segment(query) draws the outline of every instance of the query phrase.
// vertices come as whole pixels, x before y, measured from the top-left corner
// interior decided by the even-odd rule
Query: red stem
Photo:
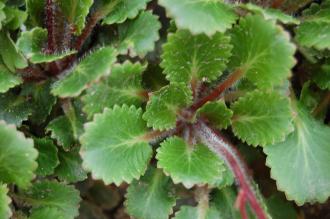
[[[53,1],[51,0],[47,0],[46,7],[46,24],[48,33],[48,37],[47,48],[46,53],[51,54],[53,54],[55,50],[55,46],[54,29],[54,13],[53,6],[54,8]]]
[[[260,202],[257,197],[257,195],[253,186],[251,177],[248,173],[248,169],[244,161],[240,156],[236,148],[223,136],[215,130],[211,128],[203,121],[199,120],[194,126],[194,130],[197,137],[214,152],[220,157],[224,160],[228,167],[233,172],[242,192],[240,192],[243,197],[239,197],[243,202],[245,198],[247,200],[258,218],[259,219],[265,219],[267,218],[266,214],[263,209]]]
[[[218,98],[222,93],[224,91],[230,87],[238,80],[244,75],[244,71],[238,68],[231,74],[226,78],[226,80],[221,83],[209,94],[195,103],[189,108],[194,111],[195,111],[205,104],[206,102],[214,100]]]

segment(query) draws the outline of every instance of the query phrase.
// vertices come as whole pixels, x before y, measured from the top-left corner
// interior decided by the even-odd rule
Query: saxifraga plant
[[[326,202],[330,194],[330,134],[328,110],[330,99],[330,1],[292,0],[257,1],[187,0],[39,0],[0,0],[0,219],[15,218],[43,219],[104,218],[126,218],[119,213],[124,208],[128,215],[138,219],[227,219],[270,218],[283,219],[298,218],[297,214],[309,216],[300,206]],[[254,162],[258,162],[258,169],[247,167]],[[270,169],[270,178],[267,168],[263,167],[264,162]]]

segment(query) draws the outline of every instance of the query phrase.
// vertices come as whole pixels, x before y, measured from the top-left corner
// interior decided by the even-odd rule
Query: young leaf
[[[155,43],[159,38],[159,32],[161,25],[159,21],[158,22],[158,17],[154,15],[150,12],[142,12],[138,17],[133,20],[128,21],[122,24],[118,27],[119,41],[115,43],[117,43],[120,54],[124,54],[128,52],[130,56],[137,56],[144,57],[146,54],[154,49]]]
[[[132,63],[127,61],[122,64],[118,64],[114,65],[111,74],[104,79],[99,82],[94,84],[86,91],[86,95],[81,98],[84,103],[83,111],[87,113],[90,119],[95,113],[100,113],[106,107],[111,108],[116,104],[120,105],[124,104],[131,105],[140,106],[145,99],[143,95],[144,90],[142,86],[142,73],[146,70],[146,65],[142,65],[139,63]]]
[[[4,120],[6,123],[11,124],[15,124],[16,126],[20,126],[23,121],[27,120],[29,115],[31,115],[32,111],[32,107],[30,103],[25,97],[21,96],[14,95],[13,93],[9,92],[8,92],[4,94],[0,94],[0,120]]]
[[[190,219],[194,218],[213,219],[219,219],[219,213],[215,206],[211,205],[213,206],[207,207],[209,206],[203,207],[205,206],[199,206],[195,207],[189,206],[182,206],[178,212],[175,215],[174,219]]]
[[[192,99],[192,95],[191,91],[188,87],[183,84],[176,84],[176,83],[164,87],[158,91],[154,92],[151,97],[146,107],[146,111],[143,115],[143,118],[147,121],[147,125],[156,129],[162,130],[169,129],[174,127],[176,123],[176,117],[179,110],[183,107],[187,106],[191,103]]]
[[[2,58],[3,62],[6,66],[11,72],[15,72],[15,69],[22,69],[28,66],[27,62],[22,55],[18,51],[14,43],[10,37],[9,33],[2,31],[1,30],[0,35],[0,54]]]
[[[146,173],[139,181],[135,180],[132,183],[128,188],[126,196],[127,200],[125,204],[127,209],[128,213],[138,219],[167,219],[172,212],[172,208],[175,203],[175,198],[172,193],[171,189],[172,183],[169,177],[164,175],[161,170],[151,168]]]
[[[8,219],[11,218],[12,214],[12,212],[9,206],[10,202],[11,204],[11,199],[8,197],[7,192],[8,194],[8,189],[6,185],[4,184],[0,184],[0,218],[4,219]]]
[[[325,64],[327,65],[323,65],[320,71],[315,73],[315,75],[313,79],[316,84],[322,89],[326,89],[330,90],[330,64]]]
[[[34,172],[37,167],[36,159],[38,155],[37,151],[33,147],[33,141],[24,137],[23,133],[17,131],[15,127],[11,125],[7,125],[2,120],[0,123],[0,152],[1,156],[0,165],[0,181],[7,183],[14,183],[20,187],[24,188],[30,185],[30,181],[34,178]]]
[[[22,194],[22,198],[27,204],[32,206],[32,211],[41,211],[43,216],[47,211],[51,211],[53,215],[55,211],[57,216],[67,219],[74,219],[78,214],[78,209],[80,200],[79,191],[72,186],[65,185],[57,182],[49,181],[43,181],[32,184],[34,185]],[[44,210],[48,208],[50,210]],[[40,212],[37,214],[41,214]]]
[[[102,179],[106,184],[113,183],[117,185],[125,181],[129,183],[134,179],[138,178],[146,171],[147,165],[151,157],[152,153],[151,147],[149,146],[148,141],[144,137],[147,132],[147,128],[145,123],[142,118],[142,110],[133,106],[129,107],[126,104],[121,107],[116,105],[113,109],[108,109],[106,108],[102,114],[96,114],[93,121],[89,123],[85,126],[85,133],[81,136],[80,141],[82,145],[81,150],[81,154],[83,161],[83,165],[86,169],[91,170],[94,179]]]
[[[0,93],[4,93],[8,91],[9,89],[14,87],[22,83],[22,79],[18,76],[9,71],[2,63],[0,60]]]
[[[116,23],[122,23],[126,20],[135,18],[138,15],[139,11],[145,9],[147,4],[150,0],[120,0],[120,3],[117,4],[113,10],[113,12],[103,19],[103,24],[107,24],[110,25]]]
[[[279,190],[284,191],[288,200],[294,200],[298,205],[302,205],[307,202],[312,203],[326,201],[330,194],[330,174],[329,169],[330,149],[329,145],[330,139],[330,128],[312,117],[301,103],[297,103],[295,109],[297,114],[294,120],[295,131],[289,135],[285,141],[277,144],[264,147],[264,151],[267,156],[267,160],[266,164],[271,168],[271,175],[273,179],[275,179]]]
[[[21,94],[22,96],[26,96],[27,99],[30,99],[32,111],[30,118],[31,121],[37,124],[40,124],[44,122],[51,112],[52,109],[56,102],[56,98],[52,95],[51,96],[50,89],[51,81],[49,80],[50,81],[46,81],[38,83],[26,83],[22,86],[22,90]]]
[[[47,132],[51,132],[51,138],[56,139],[57,143],[63,147],[63,149],[67,150],[73,145],[75,141],[71,124],[69,119],[65,116],[59,116],[50,122],[46,128]]]
[[[59,154],[58,154],[60,162],[55,171],[55,175],[57,175],[58,176],[60,180],[70,183],[73,183],[85,180],[87,177],[87,173],[83,170],[82,165],[82,160],[79,155],[78,150],[74,149],[71,151],[67,152],[63,151],[59,151]]]
[[[204,33],[209,36],[210,36],[217,32],[224,32],[234,24],[237,18],[237,16],[231,6],[221,1],[207,0],[182,0],[178,1],[174,0],[160,0],[158,3],[164,6],[169,16],[173,17],[176,23],[179,28],[187,29],[194,34]]]
[[[42,0],[26,0],[26,3],[27,13],[29,17],[28,18],[29,23],[34,26],[40,26],[40,27],[44,25],[42,17],[43,19],[44,17],[44,10],[46,3],[46,1]]]
[[[242,8],[263,16],[266,20],[277,20],[282,23],[285,24],[294,24],[298,25],[300,22],[299,20],[290,15],[286,14],[280,10],[269,8],[263,8],[251,3],[247,3],[245,4],[241,4],[240,7]]]
[[[328,0],[321,4],[320,6],[316,4],[312,4],[310,8],[303,12],[306,16],[303,23],[297,27],[296,32],[296,39],[299,44],[303,46],[309,47],[313,47],[320,50],[325,49],[330,49],[330,15],[329,17],[330,11],[330,1]]]
[[[60,7],[62,12],[67,20],[74,30],[75,34],[80,34],[82,30],[85,26],[85,19],[89,12],[89,10],[93,3],[93,0],[69,0],[71,1],[63,0],[57,0],[56,2],[59,6]]]
[[[198,116],[200,116],[207,119],[210,123],[218,129],[225,129],[231,124],[231,120],[230,120],[233,114],[231,110],[227,108],[226,104],[222,101],[217,101],[213,102],[208,102],[201,107],[197,112]]]
[[[55,83],[52,89],[52,93],[63,98],[68,97],[74,97],[79,95],[83,90],[87,88],[88,84],[99,79],[102,76],[109,74],[112,66],[116,59],[116,51],[111,47],[104,47],[95,51],[91,54],[86,57],[69,72],[66,76]]]
[[[221,75],[225,69],[231,55],[231,51],[232,47],[230,43],[230,38],[222,33],[216,33],[211,38],[203,34],[197,35],[192,35],[189,31],[183,30],[178,30],[177,32],[169,36],[168,41],[163,47],[162,61],[161,65],[164,69],[167,79],[171,82],[181,82],[188,83],[195,80],[215,81]]]
[[[54,171],[55,167],[59,164],[59,160],[57,154],[57,148],[54,144],[52,140],[47,138],[44,138],[40,139],[34,139],[35,144],[35,148],[38,150],[39,154],[37,160],[38,164],[38,168],[36,171],[37,175],[44,176],[50,175],[55,172]]]
[[[292,119],[292,114],[289,99],[280,95],[276,91],[265,92],[256,90],[247,94],[232,105],[231,108],[233,110],[234,114],[232,121],[232,126],[234,134],[242,140],[246,142],[250,145],[256,146],[258,145],[263,146],[277,143],[283,141],[288,134],[294,130],[291,123]]]
[[[5,25],[6,29],[15,30],[21,27],[26,20],[27,18],[27,13],[15,7],[12,7],[8,6],[4,8],[4,11],[6,15],[6,18],[4,22],[4,27]]]
[[[175,183],[182,183],[185,187],[190,188],[196,184],[205,184],[216,185],[220,184],[223,180],[224,173],[225,169],[224,163],[212,152],[205,146],[201,144],[192,145],[188,145],[184,140],[178,137],[172,137],[161,143],[161,147],[157,149],[157,153],[156,157],[158,161],[157,166],[163,169],[166,174],[170,175],[174,182]]]
[[[237,193],[235,191],[232,187],[225,187],[220,190],[218,189],[216,190],[211,198],[219,212],[220,212],[221,217],[219,218],[223,219],[227,219],[240,218],[239,211],[235,207],[235,202],[237,197]]]
[[[49,207],[45,207],[41,208],[33,209],[29,218],[30,219],[46,219],[44,218],[51,219],[65,219],[59,210],[55,208]]]
[[[239,69],[245,73],[248,80],[254,83],[258,88],[267,88],[282,84],[284,80],[288,78],[291,74],[290,70],[295,64],[294,54],[295,52],[295,48],[294,44],[290,43],[288,34],[284,31],[272,21],[268,21],[258,15],[249,15],[241,19],[239,25],[234,28],[231,33],[233,48],[233,55],[230,63],[229,64],[232,69]]]
[[[75,53],[75,51],[67,51],[63,53],[57,54],[48,54],[44,53],[45,44],[47,40],[47,30],[43,29],[39,27],[36,27],[29,31],[24,31],[19,38],[16,43],[17,47],[25,56],[28,59],[33,63],[36,64],[46,62],[52,62],[58,60]]]

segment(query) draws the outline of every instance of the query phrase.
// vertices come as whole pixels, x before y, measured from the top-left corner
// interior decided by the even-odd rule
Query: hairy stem
[[[215,100],[216,99],[227,89],[230,87],[238,80],[244,75],[244,71],[239,68],[238,68],[224,80],[224,81],[214,88],[214,90],[209,94],[201,99],[195,103],[189,108],[194,111],[195,111],[206,103],[206,102]]]
[[[46,25],[48,33],[48,36],[46,53],[51,54],[52,54],[55,52],[55,48],[54,25],[54,5],[52,0],[47,0],[46,7]]]
[[[215,153],[224,160],[226,164],[231,170],[235,176],[236,180],[240,187],[240,193],[238,197],[237,203],[243,217],[244,219],[245,204],[247,200],[256,215],[260,219],[266,219],[267,217],[265,212],[261,204],[256,191],[253,185],[252,179],[248,172],[248,169],[244,161],[240,156],[236,148],[218,132],[211,128],[203,121],[199,120],[194,126],[194,130],[196,135],[200,140],[200,141],[206,145]],[[244,207],[243,209],[242,204]]]

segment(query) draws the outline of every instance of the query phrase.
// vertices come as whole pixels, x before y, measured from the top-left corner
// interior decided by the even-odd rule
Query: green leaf
[[[285,141],[277,144],[264,147],[264,151],[267,156],[267,160],[266,164],[271,168],[271,177],[276,180],[277,186],[279,190],[284,191],[288,200],[294,200],[298,205],[302,205],[307,202],[312,203],[326,201],[330,194],[330,174],[329,169],[330,149],[329,145],[330,139],[330,128],[317,120],[311,116],[303,105],[299,103],[295,103],[296,116],[294,120],[295,127],[295,131],[289,135]]]
[[[176,123],[176,117],[179,110],[184,107],[189,105],[192,101],[192,95],[191,91],[188,87],[183,84],[173,84],[166,86],[159,90],[153,93],[146,107],[146,111],[142,117],[147,121],[147,125],[150,127],[161,130],[168,129],[175,127]]]
[[[35,144],[35,148],[38,150],[39,154],[37,160],[38,164],[38,168],[36,171],[37,174],[41,176],[45,176],[53,174],[54,172],[55,167],[59,164],[59,160],[57,154],[57,148],[54,144],[52,140],[48,138],[43,138],[41,139],[34,139]]]
[[[284,219],[282,218],[291,219],[297,219],[297,215],[298,216],[294,208],[293,204],[283,199],[281,199],[279,195],[272,195],[271,197],[266,200],[266,203],[270,213],[272,215],[272,219]]]
[[[330,49],[330,5],[329,1],[324,1],[324,3],[320,5],[314,4],[304,13],[306,15],[303,22],[297,27],[296,31],[296,35],[295,40],[302,46],[309,47],[313,47],[320,50],[325,49]]]
[[[161,147],[157,149],[157,153],[156,157],[158,161],[157,166],[163,169],[166,174],[170,175],[174,182],[175,183],[182,183],[185,187],[190,188],[196,184],[201,185],[206,184],[215,185],[219,185],[224,179],[224,175],[225,167],[223,162],[212,152],[208,148],[202,144],[190,145],[182,139],[178,137],[172,137],[161,143]]]
[[[231,123],[231,118],[233,114],[233,112],[229,109],[227,107],[224,101],[216,101],[214,102],[208,102],[201,107],[197,112],[197,115],[201,117],[205,118],[214,126],[218,129],[226,129]]]
[[[4,22],[6,24],[4,25],[7,29],[14,30],[15,30],[19,28],[23,25],[27,18],[27,13],[15,7],[10,7],[8,6],[4,8],[4,11],[6,15],[6,18]]]
[[[247,10],[263,16],[266,20],[277,20],[282,23],[285,24],[294,24],[298,25],[300,22],[299,20],[290,15],[286,14],[280,10],[271,8],[263,8],[254,4],[248,3],[246,4],[241,4],[240,7]]]
[[[231,107],[234,113],[232,120],[232,126],[234,134],[249,145],[258,146],[256,145],[264,146],[270,144],[274,144],[285,140],[285,138],[289,133],[293,131],[292,122],[292,114],[289,99],[281,95],[274,91],[266,92],[256,90],[247,94],[234,103]]]
[[[180,30],[169,36],[168,41],[163,47],[162,61],[161,65],[164,69],[167,79],[171,82],[181,82],[188,83],[197,80],[214,81],[221,75],[225,69],[231,55],[231,51],[232,47],[230,43],[230,38],[222,33],[216,33],[211,38],[203,34],[197,35],[193,35],[188,31],[184,30]]]
[[[114,8],[112,13],[108,14],[108,16],[103,19],[103,24],[107,24],[110,25],[116,23],[122,23],[126,20],[135,18],[138,15],[139,11],[145,9],[147,4],[150,0],[120,0],[120,1]]]
[[[4,93],[8,91],[9,89],[14,87],[22,83],[22,79],[18,76],[9,71],[2,63],[0,60],[0,93]]]
[[[32,26],[40,26],[40,27],[44,25],[44,10],[46,3],[46,1],[44,0],[26,0],[26,5],[28,17],[28,19]]]
[[[32,211],[42,211],[37,214],[43,215],[48,211],[64,219],[74,219],[78,214],[78,209],[80,200],[79,191],[72,186],[65,185],[57,182],[51,181],[43,181],[41,182],[34,183],[30,189],[25,191],[22,195],[23,201],[24,199],[27,204],[32,206]]]
[[[59,154],[58,154],[60,162],[59,166],[56,168],[55,173],[59,178],[61,180],[69,183],[73,183],[85,180],[87,177],[87,173],[83,170],[82,165],[82,159],[81,159],[79,154],[77,149],[73,149],[72,151],[67,152],[63,151],[59,151]]]
[[[30,102],[28,102],[27,98],[23,96],[17,96],[10,92],[6,92],[8,93],[0,94],[0,120],[4,120],[6,123],[11,124],[15,124],[16,126],[20,126],[22,122],[28,119],[29,115],[31,115],[32,111],[32,107]]]
[[[323,65],[320,71],[315,73],[314,78],[313,76],[313,81],[322,89],[326,89],[330,90],[330,64],[325,64],[327,65]]]
[[[67,51],[63,53],[57,54],[48,54],[44,53],[45,43],[46,45],[47,39],[47,30],[39,27],[36,27],[29,31],[24,31],[19,38],[16,43],[17,47],[25,56],[28,59],[33,63],[36,64],[46,62],[51,62],[62,59],[67,56],[71,55],[75,53],[75,51]]]
[[[232,69],[238,69],[245,73],[248,80],[252,82],[258,87],[267,89],[270,87],[282,84],[290,75],[291,73],[290,69],[295,65],[294,52],[295,54],[295,46],[290,42],[288,33],[284,32],[283,29],[276,25],[273,21],[265,20],[262,16],[256,15],[248,15],[241,19],[239,25],[235,27],[232,31],[233,56],[229,65]]]
[[[161,170],[152,168],[147,171],[145,175],[139,180],[134,180],[127,190],[126,199],[125,205],[129,214],[135,218],[140,219],[167,219],[172,212],[172,208],[175,204],[175,198],[171,188],[172,184],[170,178],[164,175]]]
[[[30,216],[29,219],[46,219],[44,218],[51,219],[65,219],[62,215],[60,211],[58,209],[50,207],[42,207],[44,208],[39,208],[35,209],[32,211]]]
[[[44,122],[51,112],[52,109],[56,102],[56,98],[52,95],[51,96],[50,89],[51,81],[49,80],[50,81],[46,81],[38,83],[26,83],[22,86],[22,90],[21,95],[25,96],[29,99],[31,103],[32,113],[30,117],[30,121],[34,122],[32,123],[40,124]]]
[[[11,202],[10,196],[9,198],[7,194],[8,193],[8,189],[6,185],[4,184],[0,184],[0,218],[4,219],[8,219],[11,218],[12,214],[11,209],[9,206],[9,205]]]
[[[194,218],[195,219],[199,218],[204,219],[219,219],[219,213],[215,206],[207,207],[206,208],[202,206],[193,207],[191,206],[182,206],[178,212],[175,215],[174,219],[190,219]]]
[[[68,150],[75,142],[75,141],[71,124],[69,119],[65,116],[60,116],[55,119],[51,121],[48,125],[46,129],[49,132],[51,132],[51,137],[56,140],[58,144],[62,146],[65,150]]]
[[[14,183],[20,187],[24,188],[30,185],[30,181],[34,178],[34,172],[37,167],[36,159],[38,155],[37,151],[33,147],[33,141],[30,139],[26,139],[22,132],[18,132],[14,126],[5,124],[2,120],[0,123],[0,155],[1,153],[0,162],[0,181],[7,183]]]
[[[223,219],[232,219],[241,218],[238,209],[235,208],[235,203],[237,196],[237,194],[233,188],[234,187],[226,187],[219,190],[220,189],[215,190],[215,191],[211,199],[220,213],[220,218]]]
[[[102,76],[109,74],[112,66],[116,59],[116,51],[111,47],[104,47],[95,51],[91,54],[86,57],[69,72],[66,76],[55,83],[52,89],[52,93],[63,98],[68,97],[74,97],[80,95],[83,90],[87,88],[88,84],[99,79]]]
[[[101,113],[105,107],[111,108],[116,104],[120,105],[125,104],[131,105],[140,106],[145,99],[143,95],[144,90],[142,86],[142,73],[146,70],[146,65],[142,65],[139,63],[132,63],[127,61],[122,64],[114,64],[111,74],[99,82],[94,84],[86,90],[86,95],[83,96],[82,100],[84,103],[83,111],[87,113],[90,119],[95,113]]]
[[[75,30],[75,34],[79,35],[84,27],[85,27],[85,19],[89,12],[89,10],[93,3],[93,0],[69,0],[71,1],[65,0],[57,0],[56,2],[59,6],[64,15],[69,23],[73,28]]]
[[[126,104],[121,107],[116,105],[113,109],[108,109],[106,108],[102,114],[96,114],[93,121],[89,123],[85,126],[85,132],[80,139],[82,145],[81,150],[81,154],[83,161],[83,165],[86,169],[91,170],[94,179],[101,179],[107,184],[114,183],[118,185],[124,181],[129,183],[134,179],[139,178],[146,170],[147,166],[152,154],[152,151],[145,136],[147,132],[147,128],[145,123],[142,118],[142,110],[133,106],[129,107]]]
[[[143,57],[149,52],[153,50],[155,46],[155,42],[159,39],[159,32],[161,25],[159,21],[158,22],[158,17],[154,15],[150,12],[142,12],[138,17],[133,20],[130,20],[122,24],[118,28],[119,39],[116,43],[118,47],[120,54],[124,54],[128,53],[131,56],[138,56]]]
[[[15,69],[22,69],[28,66],[27,62],[23,56],[19,52],[14,43],[10,37],[9,33],[3,32],[4,31],[0,32],[0,54],[2,58],[3,62],[10,71],[15,72]]]
[[[187,29],[194,34],[198,34],[203,33],[210,36],[218,32],[224,32],[228,29],[236,22],[237,16],[231,6],[221,1],[213,0],[179,0],[181,1],[173,0],[160,0],[159,3],[160,5],[164,6],[169,16],[174,18],[177,26],[181,29]]]

